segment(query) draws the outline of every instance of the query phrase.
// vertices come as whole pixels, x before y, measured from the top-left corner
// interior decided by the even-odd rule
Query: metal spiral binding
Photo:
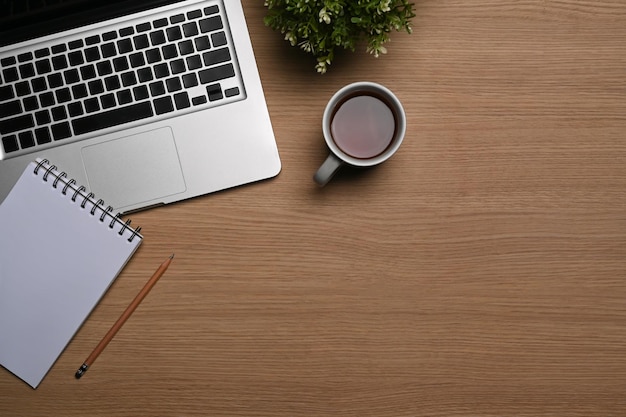
[[[57,167],[53,165],[46,159],[41,159],[37,164],[33,171],[35,175],[39,175],[39,169],[46,168],[42,178],[46,183],[49,176],[55,177],[51,186],[56,189],[60,181],[63,184],[62,195],[67,195],[68,188],[73,191],[71,201],[75,203],[79,195],[82,199],[80,207],[84,209],[89,201],[93,206],[89,211],[92,216],[96,216],[96,211],[100,209],[101,213],[99,218],[100,222],[104,222],[107,216],[112,218],[108,228],[113,229],[116,224],[121,224],[121,228],[118,233],[121,237],[127,229],[131,232],[131,236],[127,240],[131,243],[135,237],[140,236],[141,227],[134,228],[130,227],[131,220],[122,221],[119,213],[112,215],[113,207],[111,206],[104,207],[105,202],[101,199],[94,201],[95,194],[90,192],[85,195],[86,187],[82,186],[77,186],[75,179],[67,179],[67,174],[64,172],[56,172]]]

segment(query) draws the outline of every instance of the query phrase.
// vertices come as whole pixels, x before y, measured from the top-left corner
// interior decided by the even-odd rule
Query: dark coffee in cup
[[[332,139],[343,152],[355,158],[362,159],[368,159],[382,154],[392,142],[396,131],[397,119],[392,109],[383,97],[369,92],[356,92],[338,104],[333,114],[330,128]]]

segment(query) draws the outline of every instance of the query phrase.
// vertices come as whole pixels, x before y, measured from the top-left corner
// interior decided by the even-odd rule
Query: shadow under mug
[[[377,165],[389,159],[398,149],[404,139],[406,128],[406,115],[398,98],[389,89],[379,84],[365,81],[350,84],[343,87],[332,96],[325,109],[322,122],[324,138],[330,150],[330,154],[314,175],[314,181],[321,186],[325,186],[342,165],[357,167],[369,167]]]

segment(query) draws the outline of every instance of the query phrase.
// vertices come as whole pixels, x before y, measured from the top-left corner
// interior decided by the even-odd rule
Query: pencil
[[[163,274],[166,271],[175,255],[173,253],[167,260],[163,262],[148,281],[130,304],[87,358],[81,367],[76,371],[75,376],[77,379],[81,378],[88,369],[93,363],[119,330]]]

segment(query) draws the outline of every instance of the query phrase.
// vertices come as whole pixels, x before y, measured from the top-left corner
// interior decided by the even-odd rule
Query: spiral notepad
[[[0,207],[0,364],[32,386],[36,388],[82,324],[136,250],[143,239],[138,229],[132,228],[129,221],[124,221],[100,200],[46,160],[39,159],[28,166]]]

